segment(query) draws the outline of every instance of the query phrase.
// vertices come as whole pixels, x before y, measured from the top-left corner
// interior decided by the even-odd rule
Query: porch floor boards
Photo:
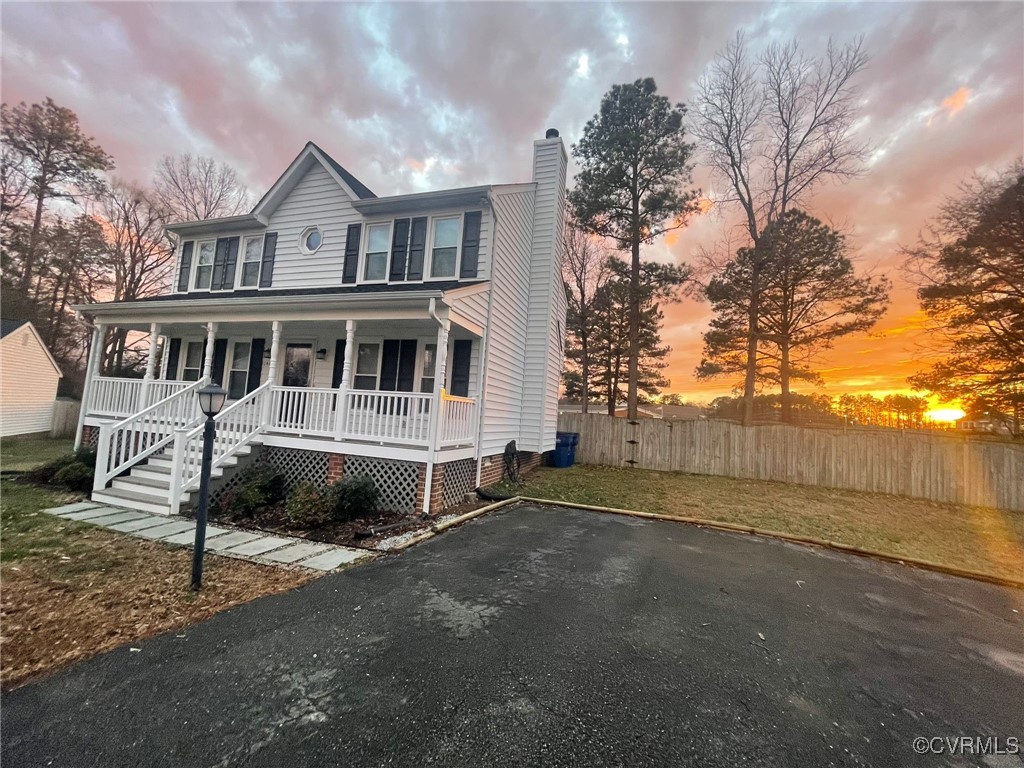
[[[371,553],[360,549],[309,541],[302,538],[263,533],[228,527],[208,525],[206,549],[216,554],[250,560],[278,567],[301,567],[324,572],[371,557]],[[166,515],[124,509],[93,502],[80,502],[43,511],[65,519],[98,525],[123,534],[180,546],[193,547],[196,523],[192,520],[170,518]]]

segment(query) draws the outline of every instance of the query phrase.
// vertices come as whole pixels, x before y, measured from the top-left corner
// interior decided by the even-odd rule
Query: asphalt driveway
[[[911,742],[918,736],[1024,737],[1024,601],[1020,592],[752,537],[588,512],[521,507],[493,513],[391,558],[320,579],[305,588],[242,606],[188,630],[143,643],[139,652],[119,649],[3,697],[2,761],[5,766],[497,766],[633,766],[1024,765],[1020,757],[915,756]]]

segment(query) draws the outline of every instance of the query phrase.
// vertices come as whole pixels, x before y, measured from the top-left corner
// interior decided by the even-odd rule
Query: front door
[[[311,343],[290,343],[286,345],[282,385],[288,387],[308,387],[310,382],[313,352]]]

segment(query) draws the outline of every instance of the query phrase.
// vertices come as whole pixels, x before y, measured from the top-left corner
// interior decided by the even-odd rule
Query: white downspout
[[[488,377],[487,370],[487,354],[494,299],[493,283],[497,237],[498,235],[498,218],[491,193],[489,189],[487,196],[493,224],[490,242],[490,261],[487,316],[483,335],[481,339],[481,346],[478,366],[480,377],[480,385],[478,399],[478,421],[476,447],[476,475],[474,488],[480,488],[482,476],[482,440],[484,431],[485,415],[485,401]]]
[[[438,323],[437,358],[435,364],[435,388],[433,404],[430,416],[428,453],[425,467],[423,509],[424,516],[429,515],[434,464],[441,405],[441,391],[444,387],[445,365],[447,354],[448,335],[450,322],[447,318],[441,318],[436,311],[436,299],[429,299],[428,314]]]

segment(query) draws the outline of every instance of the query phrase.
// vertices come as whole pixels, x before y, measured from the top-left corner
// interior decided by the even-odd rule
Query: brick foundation
[[[91,425],[83,425],[82,438],[80,449],[95,451],[98,442],[99,432],[99,428]]]
[[[343,472],[345,463],[345,455],[332,453],[328,455],[328,463],[326,480],[327,484],[332,484],[341,480],[343,476]]]
[[[486,487],[497,483],[504,479],[504,454],[497,454],[481,459],[481,472],[480,487]],[[544,464],[544,454],[533,452],[519,451],[520,473],[523,478]]]

